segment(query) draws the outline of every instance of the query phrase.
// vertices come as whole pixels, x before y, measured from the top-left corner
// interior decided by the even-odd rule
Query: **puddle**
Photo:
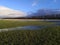
[[[31,25],[33,26],[24,26],[20,27],[22,26],[18,27],[10,28],[0,29],[0,32],[3,31],[15,30],[38,30],[43,28],[47,28],[49,26],[53,26],[51,27],[56,26],[60,26],[60,21],[55,21],[57,22],[53,21],[56,23],[49,25],[45,25],[35,26]]]
[[[20,27],[10,28],[0,29],[0,32],[3,31],[15,30],[37,30],[42,28],[44,26],[22,26],[24,27]]]

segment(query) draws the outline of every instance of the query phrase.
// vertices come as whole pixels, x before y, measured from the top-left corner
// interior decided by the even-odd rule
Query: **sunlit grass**
[[[36,25],[34,26],[39,25],[45,25],[54,24],[51,22],[39,21],[20,21],[8,20],[0,20],[0,28],[8,28],[20,26],[25,26]]]
[[[60,26],[46,26],[48,27],[37,30],[18,30],[4,31],[0,32],[0,45],[60,45]],[[26,26],[31,25],[36,25],[34,26],[39,25],[49,25],[54,23],[52,22],[38,21],[21,21],[7,20],[0,20],[0,28],[8,28],[20,26],[24,26],[28,25]]]

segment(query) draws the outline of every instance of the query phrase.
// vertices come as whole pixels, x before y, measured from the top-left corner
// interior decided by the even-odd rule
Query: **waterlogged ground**
[[[19,30],[17,31],[18,30],[12,31],[0,32],[0,45],[60,45],[60,27],[58,26],[56,27],[49,27],[39,30]]]
[[[5,28],[11,28],[23,26],[39,26],[44,25],[42,26],[47,25],[53,24],[53,22],[41,21],[37,20],[33,21],[29,20],[31,21],[25,20],[27,21],[15,20],[7,20],[4,19],[0,20],[0,29]]]
[[[17,21],[17,20],[0,20],[0,29],[4,30],[3,29],[5,30],[4,32],[0,32],[0,45],[60,45],[60,21]],[[12,30],[12,31],[7,31],[8,29],[7,29],[8,28],[10,29],[10,28],[15,28],[15,30],[14,31]],[[20,28],[23,28],[27,30],[20,29]],[[36,29],[36,28],[40,28],[40,29]],[[33,30],[29,30],[29,29],[33,29]],[[19,30],[16,29],[17,27]],[[42,28],[42,27],[45,27],[45,28]],[[13,26],[11,27],[11,26]],[[5,28],[5,29],[4,28]],[[42,29],[41,28],[42,28]],[[36,29],[36,30],[35,29]],[[0,30],[1,31],[1,30]],[[6,31],[6,32],[5,31]]]
[[[6,19],[7,20],[3,19],[5,20],[0,20],[0,31],[4,31],[13,30],[40,30],[44,28],[51,27],[53,27],[60,26],[60,21],[58,20],[53,20],[55,21],[51,20],[45,20],[47,21],[43,20],[45,21],[37,20],[32,21],[30,20],[23,21],[21,20],[14,20],[10,19],[12,20],[8,19],[10,20]]]

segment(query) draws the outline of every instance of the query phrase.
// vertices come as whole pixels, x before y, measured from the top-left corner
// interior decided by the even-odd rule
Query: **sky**
[[[0,6],[3,6],[16,10],[27,12],[34,12],[40,9],[60,9],[60,0],[0,0]]]

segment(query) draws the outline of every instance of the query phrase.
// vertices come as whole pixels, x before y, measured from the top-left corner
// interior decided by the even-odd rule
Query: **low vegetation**
[[[49,27],[37,30],[14,30],[2,32],[0,32],[0,45],[60,45],[60,26],[47,26]],[[5,20],[0,20],[0,29],[3,28],[8,28],[20,26],[24,26],[28,25],[26,26],[31,25],[36,25],[34,26],[39,25],[47,25],[54,24],[52,22],[48,22],[40,21],[42,22],[38,21],[19,21]]]
[[[56,27],[48,27],[44,29],[40,30],[18,30],[5,32],[0,32],[0,45],[60,45],[60,27],[58,26]]]
[[[8,28],[20,26],[25,26],[36,25],[34,26],[39,25],[47,25],[52,24],[52,22],[48,22],[40,21],[21,21],[9,20],[0,20],[0,29],[3,28]]]

